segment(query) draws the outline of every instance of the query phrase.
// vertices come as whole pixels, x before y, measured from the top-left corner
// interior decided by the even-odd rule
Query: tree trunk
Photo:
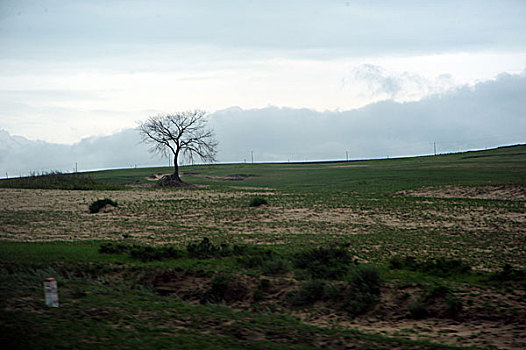
[[[173,181],[177,181],[182,183],[183,181],[180,179],[179,174],[178,157],[178,152],[177,152],[174,157],[174,172],[172,176]]]
[[[159,187],[185,187],[189,186],[189,185],[183,182],[179,176],[178,155],[178,151],[174,156],[174,170],[173,174],[164,176],[157,182],[156,186]]]

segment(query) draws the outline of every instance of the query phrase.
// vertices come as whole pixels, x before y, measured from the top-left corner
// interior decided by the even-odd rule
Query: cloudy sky
[[[105,162],[89,161],[79,149],[93,142],[131,141],[129,130],[150,115],[196,108],[208,110],[220,144],[219,161],[243,161],[251,150],[257,152],[260,160],[306,160],[338,158],[348,150],[354,158],[424,154],[435,141],[446,151],[525,142],[526,50],[526,1],[373,1],[309,1],[236,0],[222,1],[47,1],[1,0],[0,5],[0,123],[0,166],[9,170],[23,166],[14,162],[14,158],[23,159],[24,147],[37,144],[60,148],[67,155],[93,167],[120,166],[137,162],[147,165],[149,157],[137,144],[136,157],[128,159],[109,156]]]

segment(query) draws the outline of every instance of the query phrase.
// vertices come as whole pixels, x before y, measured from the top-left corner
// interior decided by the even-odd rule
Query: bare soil
[[[449,186],[433,187],[429,186],[420,188],[415,190],[405,191],[400,192],[400,194],[419,197],[444,198],[462,198],[485,199],[521,200],[522,201],[526,200],[526,187],[521,185],[505,185],[467,186],[459,186],[447,185]]]

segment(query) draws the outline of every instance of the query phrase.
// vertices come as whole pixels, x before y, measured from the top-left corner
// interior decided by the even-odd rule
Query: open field
[[[106,347],[107,343],[135,349],[141,341],[157,348],[176,346],[183,348],[290,348],[294,343],[297,348],[440,348],[437,344],[515,349],[526,348],[526,288],[523,273],[526,267],[526,145],[432,157],[334,163],[217,165],[182,167],[183,180],[196,185],[190,188],[156,189],[150,185],[170,168],[115,170],[92,173],[91,178],[111,183],[116,190],[74,190],[17,188],[0,181],[0,262],[3,274],[0,328],[14,334],[39,322],[36,335],[57,331],[51,342],[68,348],[78,337],[86,342],[78,348]],[[320,247],[337,247],[348,253],[353,262],[345,268],[348,273],[338,277],[315,276],[295,262],[299,253]],[[373,304],[363,312],[353,314],[334,295],[345,296],[357,286],[350,282],[355,266],[374,266],[383,281]],[[206,236],[214,246],[270,248],[266,257],[282,270],[243,264],[245,252],[194,258],[186,255],[189,244],[201,242]],[[109,242],[129,246],[173,247],[183,255],[143,261],[124,251],[99,255],[99,245]],[[43,307],[41,281],[50,274],[59,278],[62,307],[56,310]],[[232,288],[242,297],[223,296],[214,302],[202,302],[219,275],[227,274]],[[441,273],[419,268],[434,259],[463,262],[469,271]],[[290,296],[312,282],[323,286],[320,298],[300,305]],[[119,204],[94,215],[88,212],[90,202],[109,197]],[[394,266],[393,257],[415,259],[415,265]],[[249,202],[256,197],[265,198],[269,204],[250,208]],[[428,307],[425,316],[415,314],[416,305]],[[34,347],[37,339],[29,337],[21,348]],[[72,330],[58,330],[64,324],[72,324]]]

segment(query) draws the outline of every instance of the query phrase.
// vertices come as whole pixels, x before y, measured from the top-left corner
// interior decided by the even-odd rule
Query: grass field
[[[526,208],[526,145],[491,150],[417,158],[321,163],[200,165],[182,167],[182,179],[195,187],[172,189],[153,189],[154,179],[171,171],[167,168],[110,170],[85,174],[90,180],[75,179],[75,186],[44,180],[0,181],[0,262],[2,269],[0,332],[1,341],[18,348],[247,348],[355,348],[366,349],[475,347],[517,349],[526,348]],[[43,278],[52,276],[59,281],[61,308],[49,309],[43,303]],[[91,202],[108,197],[118,203],[94,214],[87,210]],[[254,198],[266,199],[267,205],[250,207]]]

